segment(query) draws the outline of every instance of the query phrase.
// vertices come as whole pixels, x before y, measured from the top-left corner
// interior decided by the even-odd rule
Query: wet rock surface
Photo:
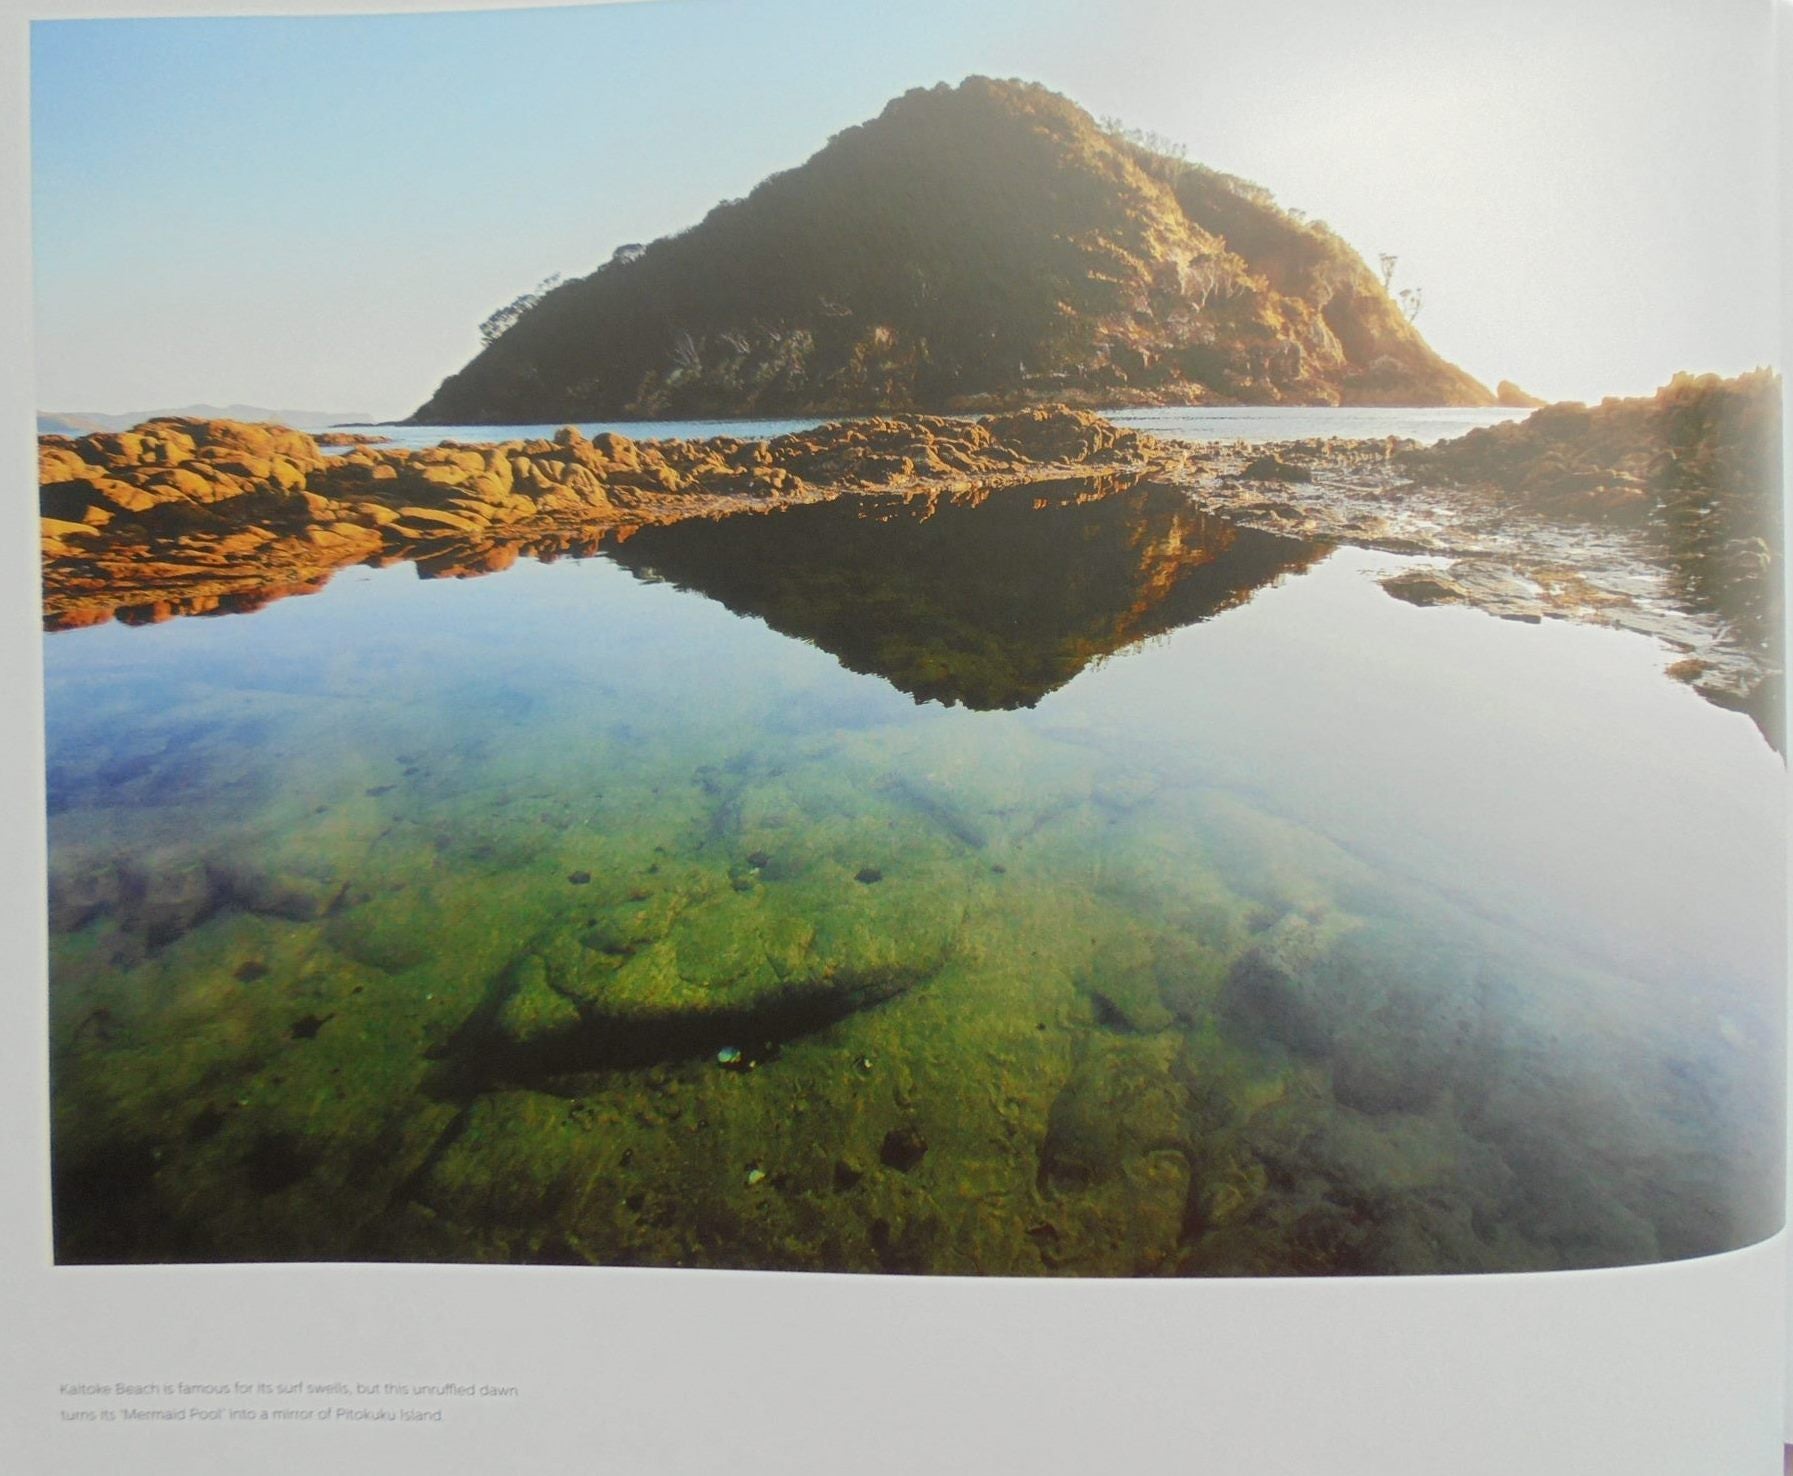
[[[245,612],[287,595],[314,592],[338,568],[411,559],[429,578],[493,572],[540,546],[562,550],[624,538],[637,527],[872,491],[988,488],[1057,469],[1142,471],[1177,458],[1173,450],[1089,413],[1047,408],[970,421],[913,415],[835,423],[773,439],[635,442],[611,433],[590,439],[569,427],[550,439],[407,450],[362,443],[328,456],[313,437],[283,427],[181,419],[152,420],[130,432],[39,438],[46,623],[52,630],[116,619],[137,624],[183,614]]]
[[[1561,618],[1628,628],[1662,641],[1674,655],[1668,671],[1720,705],[1749,712],[1777,744],[1783,659],[1779,646],[1779,526],[1765,446],[1778,419],[1766,402],[1777,381],[1759,375],[1739,381],[1679,380],[1652,400],[1543,408],[1525,421],[1479,430],[1435,448],[1395,440],[1282,442],[1272,454],[1241,443],[1170,443],[1121,428],[1089,412],[1047,406],[968,421],[912,414],[838,422],[773,439],[639,442],[565,428],[550,439],[407,450],[358,441],[332,456],[313,437],[279,427],[167,418],[124,432],[40,439],[45,622],[49,629],[256,610],[277,599],[316,592],[342,567],[410,561],[424,578],[463,578],[500,571],[522,558],[621,552],[636,533],[845,497],[977,504],[996,490],[1068,472],[1090,479],[1084,496],[1099,500],[1155,477],[1228,524],[1313,544],[1341,543],[1450,560],[1448,569],[1403,572],[1385,587],[1413,604],[1460,604],[1518,620]]]
[[[1720,632],[1717,642],[1700,642],[1684,630],[1669,639],[1690,654],[1673,672],[1718,703],[1748,710],[1779,747],[1784,664],[1783,531],[1780,453],[1781,385],[1778,375],[1762,369],[1733,379],[1682,374],[1650,397],[1547,405],[1521,421],[1482,428],[1436,447],[1408,449],[1399,462],[1430,483],[1449,482],[1531,522],[1541,518],[1575,535],[1620,534],[1659,578],[1665,602],[1690,621],[1701,616]]]
[[[1455,604],[1478,608],[1506,619],[1536,623],[1553,611],[1540,586],[1526,580],[1497,563],[1475,560],[1459,560],[1443,569],[1432,568],[1410,569],[1381,579],[1382,587],[1397,598],[1418,606]]]
[[[1781,568],[1777,461],[1765,447],[1778,444],[1778,381],[1759,374],[1740,381],[1677,381],[1651,400],[1546,407],[1523,421],[1483,428],[1431,448],[1400,440],[1309,440],[1279,444],[1274,459],[1238,442],[1193,444],[1171,478],[1200,508],[1249,528],[1441,560],[1437,567],[1405,570],[1383,583],[1391,595],[1417,605],[1460,605],[1516,620],[1563,619],[1633,631],[1659,641],[1670,654],[1665,670],[1717,705],[1746,712],[1779,748],[1784,667],[1778,610]]]

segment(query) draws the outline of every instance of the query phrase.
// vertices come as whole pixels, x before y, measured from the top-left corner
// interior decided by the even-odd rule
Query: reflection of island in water
[[[58,1261],[382,1259],[1024,1275],[1255,1275],[1507,1271],[1635,1263],[1734,1249],[1779,1224],[1778,1048],[1774,838],[1747,823],[1779,776],[1739,768],[1733,723],[1709,711],[1638,753],[1663,685],[1644,664],[1618,685],[1558,681],[1532,628],[1433,619],[1368,590],[1348,553],[1272,595],[1273,612],[1159,640],[1320,559],[1320,549],[1202,516],[1177,493],[1120,476],[926,494],[860,489],[716,516],[679,501],[680,522],[391,535],[371,563],[401,564],[260,619],[53,637],[46,645],[49,1004]],[[306,586],[259,581],[154,561],[125,620],[246,609]],[[1494,813],[1516,795],[1547,815],[1613,899],[1559,933],[1556,871]],[[1647,910],[1655,933],[1641,969],[1603,942]],[[580,564],[448,589],[526,558]],[[1104,680],[1072,681],[1091,661],[1144,642]],[[1476,714],[1536,711],[1553,721],[1478,727]],[[1624,870],[1627,852],[1648,856],[1661,882]],[[1476,712],[1448,719],[1474,671]],[[1662,752],[1686,778],[1662,787]]]
[[[915,698],[983,710],[1031,707],[1093,662],[1137,642],[1200,621],[1241,603],[1278,576],[1308,567],[1323,547],[1253,531],[1192,511],[1182,494],[1158,486],[1078,479],[1021,485],[973,499],[850,499],[782,510],[765,516],[692,521],[644,529],[604,553],[640,577],[665,579],[821,647],[853,671],[878,675]]]
[[[1277,536],[1195,510],[1182,492],[1126,474],[1093,474],[951,492],[866,493],[754,512],[506,538],[501,530],[431,539],[369,563],[411,562],[424,579],[465,579],[504,572],[520,560],[606,557],[644,580],[671,582],[827,651],[854,672],[879,676],[916,699],[991,711],[1032,707],[1096,660],[1235,607],[1284,574],[1305,570],[1332,545]],[[231,591],[190,593],[179,585],[111,611],[123,625],[153,624],[175,617],[251,614],[285,598],[321,593],[331,581],[328,571],[311,578],[239,578]]]

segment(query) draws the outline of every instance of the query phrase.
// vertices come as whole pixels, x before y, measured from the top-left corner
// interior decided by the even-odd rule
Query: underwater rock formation
[[[1291,913],[1238,961],[1226,980],[1222,1001],[1232,1020],[1293,1052],[1331,1062],[1333,1094],[1343,1105],[1368,1113],[1423,1110],[1454,1080],[1476,1037],[1481,1008],[1475,961],[1393,929],[1362,928],[1336,916],[1316,922]]]
[[[572,1073],[686,1059],[720,1051],[726,1065],[749,1067],[784,1041],[904,992],[938,973],[949,954],[967,906],[952,885],[945,849],[920,837],[882,842],[892,859],[890,879],[876,889],[857,886],[840,850],[808,837],[788,845],[777,866],[737,864],[725,870],[694,864],[657,872],[652,887],[632,887],[607,907],[594,903],[537,934],[493,980],[485,1000],[438,1053],[456,1090],[497,1081],[535,1083]]]

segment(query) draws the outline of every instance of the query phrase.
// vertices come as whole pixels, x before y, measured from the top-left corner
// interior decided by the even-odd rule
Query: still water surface
[[[1233,407],[1127,407],[1104,409],[1100,413],[1116,423],[1165,438],[1197,441],[1232,440],[1267,443],[1325,437],[1372,438],[1396,435],[1428,444],[1459,436],[1476,427],[1525,418],[1527,411],[1495,408],[1431,407],[1408,408],[1356,407],[1237,406]],[[700,439],[722,435],[756,440],[815,428],[822,419],[604,421],[580,424],[579,429],[589,437],[611,431],[637,440]],[[550,437],[560,426],[556,423],[500,426],[379,426],[370,431],[408,449],[432,446],[447,440],[481,442]]]
[[[1651,1261],[1730,1249],[1778,1225],[1782,765],[1750,725],[1662,676],[1663,652],[1639,636],[1401,604],[1373,582],[1400,559],[1233,529],[1150,487],[1083,502],[1076,484],[1040,484],[969,507],[871,500],[642,531],[604,553],[461,582],[365,568],[253,615],[63,632],[47,639],[57,1246],[62,1260],[397,1258],[1004,1274],[1326,1274],[1545,1269]]]

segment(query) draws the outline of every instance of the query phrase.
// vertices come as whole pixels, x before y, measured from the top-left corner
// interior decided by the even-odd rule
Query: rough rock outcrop
[[[1495,401],[1498,406],[1505,408],[1521,408],[1530,409],[1541,408],[1550,402],[1529,393],[1512,381],[1503,379],[1496,386]]]
[[[1560,521],[1633,527],[1642,530],[1675,570],[1688,604],[1724,615],[1746,639],[1764,650],[1778,650],[1782,618],[1781,573],[1780,380],[1760,369],[1735,379],[1681,374],[1651,397],[1608,399],[1592,408],[1574,402],[1551,405],[1518,422],[1480,428],[1452,441],[1403,454],[1404,466],[1429,478],[1482,488],[1505,501]]]
[[[428,576],[489,572],[538,547],[577,552],[641,526],[823,500],[853,492],[989,487],[1055,472],[1140,471],[1178,459],[1177,451],[1090,414],[1058,408],[1032,410],[976,422],[913,415],[836,423],[771,439],[637,442],[611,433],[589,439],[571,426],[546,439],[415,449],[362,444],[329,456],[311,436],[280,427],[176,418],[149,422],[129,432],[39,439],[46,624],[54,629],[113,619],[140,624],[177,614],[254,609],[281,595],[315,591],[339,567],[411,559]]]

